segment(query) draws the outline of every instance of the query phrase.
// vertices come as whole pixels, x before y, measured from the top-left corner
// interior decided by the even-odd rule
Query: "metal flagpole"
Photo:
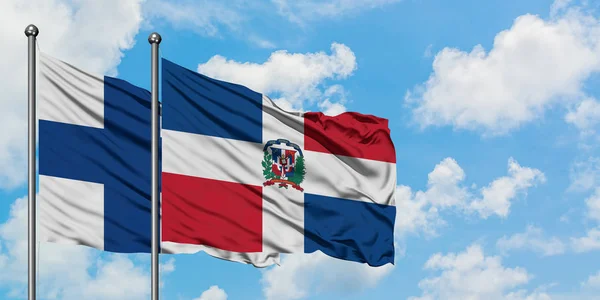
[[[36,38],[39,32],[38,28],[32,24],[25,28],[25,34],[28,39],[28,300],[36,300],[36,205]]]
[[[151,254],[151,275],[152,285],[151,300],[159,300],[159,255],[158,251],[159,245],[159,218],[158,165],[158,152],[159,130],[159,113],[158,90],[158,68],[159,58],[158,54],[161,37],[158,33],[151,33],[148,40],[151,45],[151,95],[152,119],[151,140],[152,144],[151,148],[152,158],[152,195],[151,197],[152,207],[151,211],[152,215],[152,231]]]

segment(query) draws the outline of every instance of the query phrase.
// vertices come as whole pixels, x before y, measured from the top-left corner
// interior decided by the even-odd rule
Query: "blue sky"
[[[25,197],[26,65],[24,27],[31,22],[40,27],[39,49],[95,73],[113,75],[149,89],[150,49],[146,38],[153,30],[162,34],[161,57],[214,77],[243,84],[268,95],[287,108],[332,113],[356,111],[388,118],[397,154],[398,185],[396,230],[397,260],[394,267],[374,268],[328,258],[319,254],[285,256],[280,267],[262,269],[220,260],[201,254],[163,257],[162,299],[592,299],[600,293],[600,155],[597,130],[600,123],[599,81],[600,63],[600,11],[595,1],[541,0],[520,1],[422,0],[231,1],[226,5],[218,1],[108,0],[101,4],[90,1],[5,1],[0,6],[0,34],[6,43],[0,52],[2,72],[0,78],[3,134],[0,139],[0,299],[24,298],[26,283],[25,201],[16,199]],[[141,255],[113,255],[82,247],[43,245],[40,249],[40,294],[43,299],[147,299],[149,295],[149,257]]]

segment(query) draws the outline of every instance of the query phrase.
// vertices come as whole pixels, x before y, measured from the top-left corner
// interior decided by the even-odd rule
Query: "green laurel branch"
[[[272,155],[267,152],[264,153],[264,158],[262,162],[263,170],[263,176],[264,176],[266,180],[268,180],[276,178],[276,176],[272,170],[271,165],[272,167]]]
[[[299,156],[296,161],[294,174],[293,176],[288,178],[289,181],[293,182],[297,185],[300,185],[303,181],[305,177],[306,173],[305,169],[304,158],[301,156]]]

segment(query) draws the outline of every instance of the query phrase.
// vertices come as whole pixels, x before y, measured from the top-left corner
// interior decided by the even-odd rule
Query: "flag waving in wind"
[[[386,119],[355,113],[344,113],[333,117],[318,113],[290,113],[279,108],[267,97],[242,86],[209,78],[163,59],[162,64],[162,251],[178,250],[185,244],[188,252],[212,249],[237,253],[253,253],[256,257],[246,257],[244,261],[259,265],[267,265],[271,262],[266,259],[273,253],[309,253],[320,251],[332,257],[379,266],[394,262],[393,230],[396,211],[394,197],[396,182],[395,152]]]
[[[162,121],[160,154],[161,187],[160,249],[162,253],[193,253],[201,251],[222,259],[247,263],[262,268],[279,262],[279,253],[309,253],[320,251],[332,257],[379,266],[394,262],[393,230],[396,211],[394,200],[396,180],[395,152],[386,119],[351,112],[329,117],[321,113],[290,113],[279,108],[270,99],[243,86],[216,80],[162,60]],[[150,93],[123,80],[90,74],[57,59],[40,54],[40,96],[39,107],[40,241],[85,245],[102,250],[122,253],[151,252],[151,116]]]
[[[150,252],[151,232],[150,198],[151,190],[151,130],[150,93],[123,80],[91,74],[40,52],[39,113],[39,181],[40,237],[42,241],[85,245],[102,250],[121,253]]]

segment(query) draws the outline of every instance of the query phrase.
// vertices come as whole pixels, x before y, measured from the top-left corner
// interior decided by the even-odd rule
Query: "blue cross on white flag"
[[[39,179],[40,239],[44,241],[73,244],[82,244],[106,251],[127,253],[138,252],[151,252],[151,105],[149,92],[120,79],[96,76],[41,53],[40,58],[39,125]]]

